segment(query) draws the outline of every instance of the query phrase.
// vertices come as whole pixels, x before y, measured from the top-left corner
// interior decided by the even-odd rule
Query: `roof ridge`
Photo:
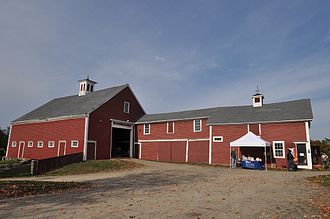
[[[172,112],[157,113],[147,114],[145,115],[159,115],[163,114],[178,113],[190,112],[199,111],[207,110],[228,108],[232,108],[247,107],[252,107],[252,103],[251,105],[244,105],[226,106],[220,106],[216,107],[202,108],[190,110],[170,111]],[[278,102],[263,104],[264,105],[271,105],[284,103],[295,102],[306,100],[310,101],[310,99],[308,98],[304,99],[300,99],[287,101]]]

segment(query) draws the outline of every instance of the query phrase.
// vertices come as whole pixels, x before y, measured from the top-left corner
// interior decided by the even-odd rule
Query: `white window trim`
[[[168,134],[172,134],[175,133],[175,122],[171,122],[167,122],[167,132]],[[170,123],[174,124],[173,125],[173,132],[169,132],[169,127]]]
[[[54,148],[55,146],[55,141],[48,141],[48,147],[50,148]],[[51,143],[53,143],[53,146],[50,146]]]
[[[145,124],[144,123],[143,130],[144,135],[149,135],[151,132],[151,124],[149,123]],[[146,125],[150,126],[149,127],[149,132],[148,133],[144,132],[146,131]]]
[[[33,141],[28,141],[28,147],[33,147]]]
[[[42,148],[44,144],[44,142],[42,141],[38,141],[37,143],[37,147],[40,148]],[[39,146],[39,143],[41,143],[41,146]]]
[[[202,120],[200,119],[197,119],[193,120],[193,131],[196,132],[201,132],[202,130]],[[200,121],[200,130],[196,130],[196,126],[195,121],[198,120]]]
[[[16,147],[17,146],[17,142],[16,141],[12,141],[12,142],[11,146],[14,147]]]
[[[129,114],[130,110],[130,103],[126,101],[124,101],[124,103],[123,112],[128,114]],[[126,104],[128,105],[128,111],[126,113],[125,108]]]
[[[275,158],[285,158],[285,142],[283,141],[273,141],[273,146],[272,144],[273,150],[274,159]],[[277,143],[281,143],[283,146],[283,156],[276,156],[275,149],[275,144]]]
[[[213,136],[213,142],[223,142],[223,136]],[[221,138],[221,140],[216,140],[216,138]]]
[[[71,140],[71,147],[76,148],[80,147],[79,146],[79,141],[77,140]],[[74,141],[75,142],[77,142],[77,146],[73,146]]]

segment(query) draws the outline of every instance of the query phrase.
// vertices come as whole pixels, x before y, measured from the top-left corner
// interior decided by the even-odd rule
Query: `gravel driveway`
[[[319,202],[330,206],[329,189],[307,182],[306,177],[323,174],[322,172],[308,171],[289,172],[283,171],[261,171],[238,169],[231,169],[222,167],[204,166],[181,164],[174,164],[135,160],[147,166],[138,169],[113,173],[103,173],[73,176],[53,177],[38,177],[32,179],[55,181],[75,181],[90,182],[95,184],[91,190],[83,192],[67,192],[62,194],[44,195],[14,199],[0,200],[0,218],[143,218],[286,218],[319,218],[320,210],[312,203]]]

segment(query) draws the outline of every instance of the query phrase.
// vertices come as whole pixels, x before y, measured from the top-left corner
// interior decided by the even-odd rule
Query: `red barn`
[[[94,91],[95,82],[87,78],[80,81],[79,95],[70,96],[54,99],[38,108],[13,121],[11,125],[6,157],[11,158],[20,158],[41,159],[76,153],[83,152],[85,159],[108,159],[112,157],[132,157],[134,154],[134,142],[133,138],[134,132],[134,122],[141,118],[145,113],[128,84],[97,91]]]
[[[28,158],[39,159],[81,152],[84,154],[84,159],[109,159],[113,157],[137,157],[141,159],[174,162],[203,162],[211,164],[217,164],[228,165],[230,161],[230,144],[250,133],[269,143],[264,162],[281,167],[287,167],[286,151],[291,148],[297,158],[299,168],[312,169],[312,162],[309,129],[313,117],[310,100],[306,99],[268,104],[263,103],[264,96],[258,93],[252,96],[252,105],[246,106],[220,107],[168,113],[146,114],[128,85],[114,87],[94,92],[94,87],[96,83],[88,79],[80,81],[79,95],[71,96],[55,99],[12,122],[7,153],[7,158]],[[265,154],[263,150],[254,146],[252,141],[251,147],[235,148],[237,155],[251,155],[262,158]]]
[[[230,162],[230,143],[240,138],[249,132],[270,143],[271,147],[267,151],[267,161],[278,167],[286,167],[287,163],[286,153],[288,148],[293,149],[294,154],[298,159],[298,168],[312,169],[312,161],[309,131],[310,127],[310,123],[313,117],[310,100],[306,99],[284,102],[268,104],[263,103],[263,95],[257,93],[252,96],[253,104],[248,106],[218,107],[214,108],[168,113],[145,115],[136,122],[136,133],[140,150],[139,155],[141,159],[177,162],[207,162],[210,164],[217,164],[228,165]],[[254,147],[251,143],[251,147],[236,148],[237,155],[248,154],[263,158],[264,156],[264,151]]]

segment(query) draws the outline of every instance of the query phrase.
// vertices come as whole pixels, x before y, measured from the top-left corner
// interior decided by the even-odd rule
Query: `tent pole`
[[[265,161],[266,171],[267,173],[267,146],[265,146]]]
[[[231,145],[230,147],[229,153],[230,157],[229,155],[230,160],[229,158],[230,164],[230,169],[232,169],[232,165],[231,156]]]

